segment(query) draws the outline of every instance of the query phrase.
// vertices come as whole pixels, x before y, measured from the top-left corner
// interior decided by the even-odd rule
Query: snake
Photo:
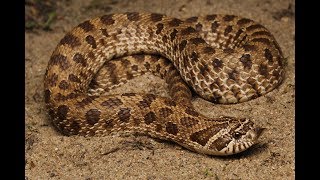
[[[88,137],[93,136],[102,136],[120,132],[136,132],[145,134],[154,138],[172,141],[196,153],[218,156],[232,155],[246,150],[256,144],[265,128],[256,125],[250,118],[225,116],[207,117],[195,110],[191,101],[194,94],[210,102],[220,104],[234,104],[248,101],[264,95],[279,86],[284,79],[283,54],[279,45],[272,34],[262,25],[250,19],[233,15],[216,14],[197,16],[181,19],[157,13],[141,12],[128,12],[122,13],[107,14],[84,21],[65,34],[52,53],[44,76],[44,100],[54,127],[64,135],[68,136],[77,135]],[[146,72],[150,72],[164,79],[168,85],[170,97],[164,97],[149,93],[128,92],[108,95],[108,91],[125,83],[131,79]]]

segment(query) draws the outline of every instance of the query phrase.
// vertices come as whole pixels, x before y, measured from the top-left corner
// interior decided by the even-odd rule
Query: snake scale
[[[216,14],[182,19],[174,18],[155,13],[127,12],[129,13],[110,14],[85,21],[74,28],[63,37],[53,52],[49,61],[44,80],[44,89],[45,102],[54,125],[65,135],[81,135],[85,136],[104,135],[120,131],[127,131],[144,133],[156,138],[171,140],[195,152],[213,155],[228,155],[242,152],[256,143],[264,128],[258,127],[248,118],[226,117],[209,118],[199,113],[192,107],[191,100],[192,94],[190,88],[204,99],[216,103],[230,104],[247,101],[263,95],[277,87],[282,81],[284,77],[283,62],[283,55],[279,46],[272,34],[263,26],[249,19],[231,15],[220,15]],[[169,85],[170,98],[156,96],[152,94],[129,93],[106,95],[107,91],[122,84],[138,75],[149,71],[164,78]]]

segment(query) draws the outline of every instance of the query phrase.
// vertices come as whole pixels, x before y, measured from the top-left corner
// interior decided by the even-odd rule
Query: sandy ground
[[[196,0],[166,0],[162,1],[126,0],[121,1],[113,0],[100,1],[76,0],[66,0],[58,2],[57,18],[51,26],[51,31],[38,30],[26,31],[25,36],[26,67],[25,116],[25,152],[26,162],[25,167],[26,179],[217,179],[294,179],[295,175],[294,158],[294,141],[295,75],[294,68],[295,64],[294,53],[295,26],[294,21],[294,0]],[[267,27],[275,36],[281,47],[287,60],[286,77],[283,83],[279,88],[264,96],[248,102],[235,105],[216,105],[197,98],[193,101],[195,106],[201,113],[211,117],[225,115],[251,118],[257,124],[268,129],[261,138],[259,143],[246,152],[230,157],[215,157],[198,154],[190,151],[170,142],[155,140],[147,136],[127,135],[118,135],[86,138],[77,136],[69,137],[63,136],[53,128],[45,108],[43,94],[43,77],[48,60],[54,48],[68,30],[85,20],[102,14],[127,11],[145,11],[162,13],[180,18],[206,14],[221,13],[234,14],[254,19]],[[160,95],[167,96],[166,84],[157,78],[147,74],[131,81],[123,87],[116,90],[118,92],[133,91],[154,93]]]

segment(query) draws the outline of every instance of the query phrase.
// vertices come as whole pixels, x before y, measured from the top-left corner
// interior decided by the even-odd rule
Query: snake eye
[[[233,136],[235,139],[239,139],[240,138],[242,134],[238,132],[235,132]]]

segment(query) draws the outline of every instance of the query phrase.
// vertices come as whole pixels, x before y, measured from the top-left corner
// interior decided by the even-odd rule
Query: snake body
[[[263,26],[249,19],[230,15],[210,15],[199,17],[193,17],[182,20],[155,13],[147,13],[130,12],[118,14],[110,14],[84,21],[69,32],[63,37],[52,54],[44,77],[45,101],[54,125],[65,135],[81,135],[86,136],[103,135],[118,131],[132,131],[145,133],[153,137],[173,141],[193,151],[213,155],[228,155],[238,153],[247,149],[256,143],[263,129],[255,126],[251,120],[246,118],[226,117],[208,118],[195,111],[191,103],[191,93],[189,87],[204,99],[217,103],[234,103],[243,102],[261,96],[272,90],[280,84],[284,76],[281,49],[272,34]],[[128,93],[109,95],[100,92],[101,89],[106,91],[146,71],[151,71],[165,78],[168,84],[172,98],[161,97],[150,94]],[[128,56],[129,57],[116,60],[112,59]]]

